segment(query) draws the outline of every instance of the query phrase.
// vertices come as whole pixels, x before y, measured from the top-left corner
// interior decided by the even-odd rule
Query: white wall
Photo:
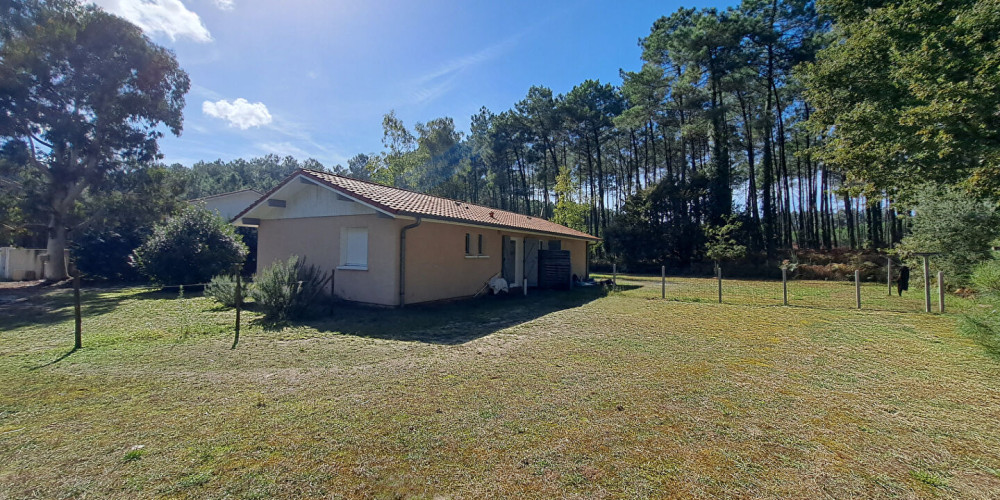
[[[2,247],[0,250],[0,280],[15,281],[21,281],[29,279],[42,279],[43,275],[43,256],[47,251],[44,249],[30,249],[10,247]],[[66,262],[69,263],[69,253],[67,249],[66,254]],[[33,278],[29,275],[33,273]]]
[[[197,204],[203,206],[208,210],[217,213],[228,222],[230,220],[257,200],[262,195],[254,191],[241,191],[239,192],[231,193],[209,197],[203,199],[191,200],[190,203]]]

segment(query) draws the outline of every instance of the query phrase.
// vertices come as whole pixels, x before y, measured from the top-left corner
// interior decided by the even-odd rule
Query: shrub
[[[251,290],[251,296],[259,309],[265,314],[265,318],[271,320],[295,319],[303,316],[324,298],[330,278],[314,266],[305,264],[304,259],[300,260],[298,256],[293,256],[286,261],[279,261],[263,269],[254,279],[254,285]]]
[[[72,247],[72,252],[77,268],[90,279],[100,279],[116,281],[140,281],[141,276],[136,268],[130,265],[129,258],[132,251],[142,243],[142,236],[134,232],[106,230],[108,231],[88,231],[76,238]]]
[[[996,208],[992,204],[974,199],[956,189],[944,190],[925,189],[917,198],[911,234],[904,238],[899,248],[900,254],[905,257],[917,252],[939,252],[930,259],[932,267],[945,273],[947,284],[963,286],[969,283],[971,272],[976,265],[991,258],[991,244],[1000,233],[1000,222]],[[908,259],[912,270],[922,269],[920,259]],[[922,272],[918,272],[914,278],[923,280]]]
[[[173,285],[206,283],[214,276],[233,269],[245,260],[247,249],[233,227],[216,214],[199,207],[189,206],[163,223],[156,226],[152,234],[132,255],[132,262],[142,273],[161,285]]]
[[[994,355],[1000,357],[1000,261],[992,260],[983,263],[976,267],[971,276],[972,283],[981,306],[972,313],[966,314],[960,323],[961,330],[985,347]]]
[[[221,304],[228,307],[234,307],[236,304],[236,286],[235,275],[227,274],[223,274],[212,278],[211,282],[205,287],[205,294]],[[243,286],[242,296],[247,296],[247,287]]]
[[[973,286],[977,293],[993,298],[1000,298],[1000,260],[991,260],[983,263],[976,267],[971,276],[971,281]]]

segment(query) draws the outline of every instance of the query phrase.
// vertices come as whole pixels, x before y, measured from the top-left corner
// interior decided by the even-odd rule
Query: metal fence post
[[[616,264],[613,264],[613,274],[612,285],[614,290],[617,290],[617,268]]]
[[[856,298],[856,303],[857,309],[861,309],[861,297],[860,274],[860,270],[855,270],[855,276]]]
[[[718,301],[721,305],[722,301],[722,280],[721,265],[717,265],[716,270],[718,285]]]
[[[939,300],[939,312],[944,314],[945,310],[945,290],[944,275],[942,271],[939,271],[937,275],[938,282]]]
[[[523,287],[522,285],[523,291],[523,295],[526,296],[527,296],[528,292],[527,287],[528,289],[528,281],[526,277],[524,280],[523,278]]]
[[[786,307],[788,305],[787,288],[787,269],[783,268],[782,269],[783,294],[783,303]]]
[[[661,267],[661,298],[665,299],[665,265]]]

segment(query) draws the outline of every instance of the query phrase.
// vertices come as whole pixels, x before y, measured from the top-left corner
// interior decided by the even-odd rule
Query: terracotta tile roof
[[[586,233],[540,218],[420,193],[318,171],[302,169],[301,173],[338,191],[361,200],[394,215],[421,216],[426,218],[544,233],[594,241],[600,240]]]

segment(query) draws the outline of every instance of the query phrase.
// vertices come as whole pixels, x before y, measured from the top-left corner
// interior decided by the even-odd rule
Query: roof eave
[[[409,217],[419,217],[426,220],[437,220],[471,226],[496,228],[518,232],[536,233],[585,241],[598,242],[602,239],[590,235],[580,236],[564,233],[534,229],[508,225],[499,223],[490,223],[460,218],[431,215],[413,212],[407,212],[401,211],[398,215]]]

